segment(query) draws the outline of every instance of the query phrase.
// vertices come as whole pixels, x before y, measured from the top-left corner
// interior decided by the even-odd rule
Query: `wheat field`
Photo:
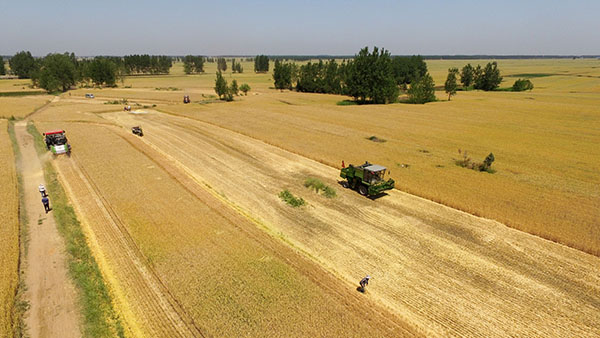
[[[19,196],[17,188],[17,181],[15,165],[15,159],[7,130],[8,124],[7,120],[0,119],[0,187],[0,220],[0,259],[0,335],[10,336],[13,331],[13,308],[18,280],[19,246]]]

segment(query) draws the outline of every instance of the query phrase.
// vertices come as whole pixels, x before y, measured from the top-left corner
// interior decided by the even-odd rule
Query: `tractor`
[[[46,145],[48,150],[50,150],[54,155],[65,154],[70,155],[71,147],[68,141],[64,130],[56,130],[54,131],[50,131],[43,133],[45,140]]]
[[[139,126],[136,126],[132,127],[132,133],[138,135],[138,136],[143,137],[143,135],[144,135],[141,127]]]
[[[186,104],[190,103],[191,102],[190,99],[189,95],[185,95],[183,99],[183,103]]]
[[[344,186],[350,188],[358,190],[359,193],[364,196],[372,196],[380,194],[385,190],[389,190],[394,188],[395,181],[390,178],[386,181],[384,177],[387,168],[380,165],[374,164],[367,162],[359,166],[355,166],[351,164],[346,168],[342,161],[342,168],[340,174],[341,177],[348,181],[344,182]]]

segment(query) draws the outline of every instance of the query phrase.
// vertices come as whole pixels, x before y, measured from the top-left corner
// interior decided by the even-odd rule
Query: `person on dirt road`
[[[39,192],[40,192],[42,197],[46,197],[47,195],[45,187],[43,184],[40,184],[38,188],[39,188]]]
[[[367,275],[366,277],[362,279],[359,283],[361,292],[363,292],[365,291],[365,287],[367,286],[370,279],[371,278],[370,275]]]
[[[47,196],[45,196],[42,198],[42,202],[44,206],[46,214],[51,210],[49,203],[49,200]]]

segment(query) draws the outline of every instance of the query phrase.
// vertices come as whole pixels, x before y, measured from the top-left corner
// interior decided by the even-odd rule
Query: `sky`
[[[259,0],[233,1],[229,0],[205,1],[179,0],[162,1],[114,0],[0,0],[0,55],[12,55],[21,50],[31,51],[36,56],[68,51],[81,56],[106,55],[122,55],[140,53],[174,55],[354,55],[364,46],[381,46],[396,55],[471,55],[476,54],[499,55],[600,55],[600,0],[545,1],[537,0],[474,1],[464,0],[444,1],[440,0],[384,1],[326,0],[284,1]]]

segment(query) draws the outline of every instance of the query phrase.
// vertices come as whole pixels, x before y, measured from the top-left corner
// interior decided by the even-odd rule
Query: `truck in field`
[[[54,155],[65,154],[70,155],[71,147],[68,141],[64,130],[53,130],[55,131],[50,131],[43,133],[44,139],[48,150],[51,151]]]
[[[359,166],[350,165],[341,169],[340,176],[348,181],[343,183],[347,187],[358,190],[359,193],[364,196],[372,196],[380,194],[383,192],[394,188],[395,181],[389,177],[388,181],[384,178],[387,168],[383,166],[366,162]]]

